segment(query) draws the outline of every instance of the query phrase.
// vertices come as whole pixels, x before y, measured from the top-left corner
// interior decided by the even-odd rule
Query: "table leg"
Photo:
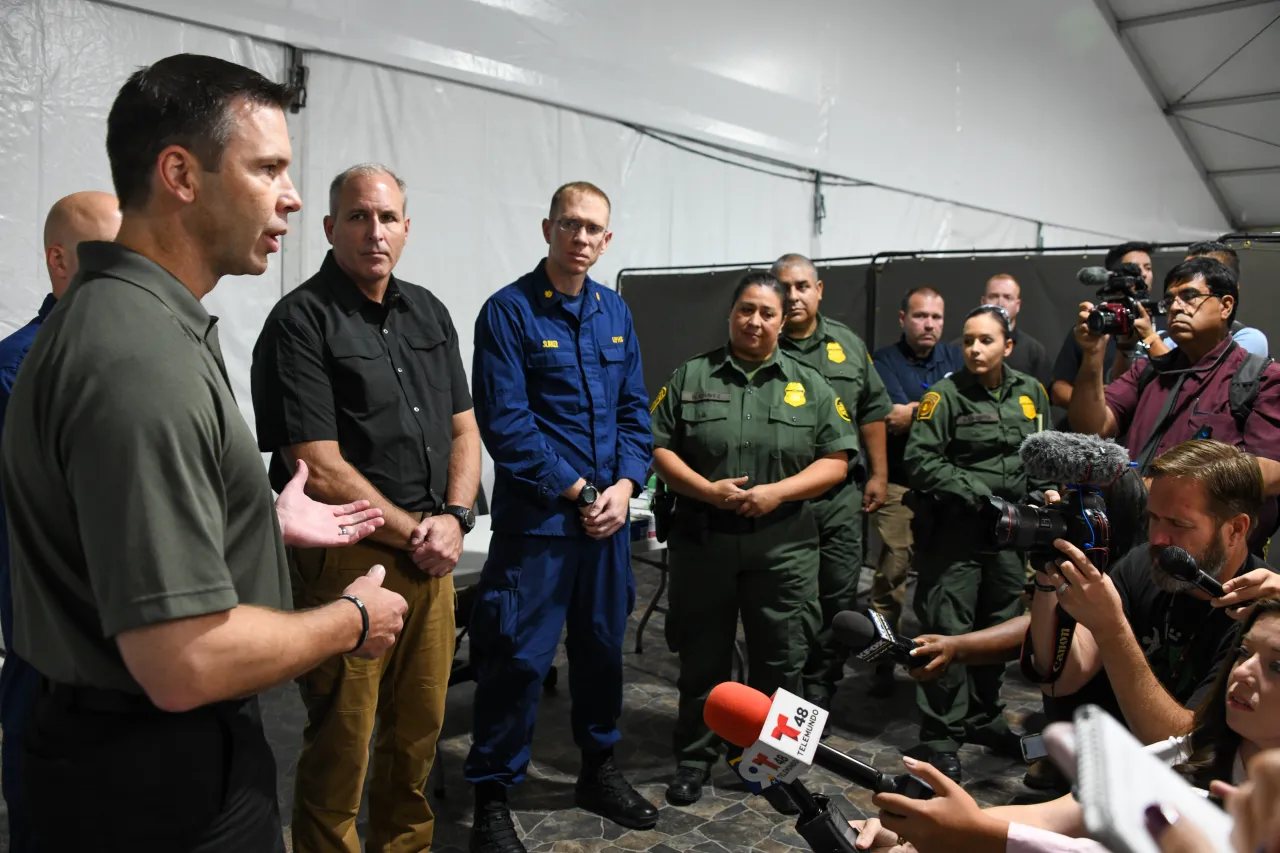
[[[666,590],[668,579],[668,568],[666,564],[666,554],[664,550],[661,562],[638,558],[642,562],[653,566],[659,570],[660,574],[659,587],[647,605],[638,625],[635,650],[637,654],[643,654],[643,635],[648,622],[654,612],[658,609],[659,603]]]

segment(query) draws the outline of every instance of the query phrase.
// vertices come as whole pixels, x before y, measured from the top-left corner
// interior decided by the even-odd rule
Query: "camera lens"
[[[983,510],[984,523],[989,525],[989,538],[996,549],[1036,550],[1052,548],[1053,540],[1066,537],[1069,527],[1068,520],[1061,511],[1048,507],[1035,507],[1020,505],[993,496],[988,498]]]
[[[1121,322],[1114,308],[1104,305],[1094,308],[1089,314],[1086,322],[1089,331],[1095,335],[1115,334],[1120,331]]]

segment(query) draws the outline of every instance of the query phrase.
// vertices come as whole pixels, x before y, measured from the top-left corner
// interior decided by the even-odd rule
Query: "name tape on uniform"
[[[702,402],[706,401],[715,402],[728,402],[732,399],[729,393],[702,391],[686,391],[681,394],[681,402]]]

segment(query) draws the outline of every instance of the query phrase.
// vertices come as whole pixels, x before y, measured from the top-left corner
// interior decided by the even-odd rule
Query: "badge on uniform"
[[[920,421],[929,420],[933,415],[937,405],[941,400],[940,394],[930,391],[923,396],[917,409],[916,420]]]
[[[826,344],[827,355],[829,360],[835,363],[842,363],[846,360],[846,356],[841,345],[837,342],[832,341]]]
[[[794,407],[800,407],[804,405],[806,401],[804,386],[798,382],[791,382],[786,385],[784,396],[784,402]]]
[[[1018,399],[1024,414],[1028,419],[1035,419],[1037,414],[1034,402],[1028,395],[1023,395]]]
[[[667,387],[663,386],[651,405],[651,415],[655,412],[657,407],[660,405],[667,395]]]

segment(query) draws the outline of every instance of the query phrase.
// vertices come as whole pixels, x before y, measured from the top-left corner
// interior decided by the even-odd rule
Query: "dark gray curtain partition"
[[[618,289],[630,308],[642,352],[645,384],[652,397],[679,365],[693,356],[721,346],[726,342],[730,301],[736,284],[747,271],[768,269],[768,263],[754,266],[697,270],[622,271],[618,278]],[[851,325],[859,334],[865,334],[867,313],[867,265],[818,263],[819,274],[824,286],[823,312]]]
[[[953,340],[961,334],[961,317],[979,303],[987,279],[998,273],[1008,273],[1020,282],[1023,302],[1018,325],[1043,344],[1053,359],[1069,331],[1081,300],[1093,301],[1096,289],[1079,284],[1075,275],[1082,266],[1101,266],[1108,247],[1090,247],[1074,251],[980,252],[947,255],[888,253],[875,257],[874,268],[860,259],[835,262],[816,261],[824,286],[823,311],[853,327],[873,350],[896,340],[900,334],[898,315],[903,296],[913,287],[930,285],[945,297],[948,319],[943,339]],[[722,345],[726,339],[729,303],[735,284],[747,270],[768,268],[768,263],[727,268],[624,270],[618,276],[618,289],[631,308],[643,355],[645,383],[652,396],[678,365],[690,357]],[[1273,238],[1233,238],[1229,241],[1240,254],[1242,295],[1238,320],[1266,332],[1275,354],[1280,352],[1280,240]],[[1185,256],[1184,246],[1170,246],[1159,249],[1154,257],[1156,294],[1162,293],[1163,276]]]

